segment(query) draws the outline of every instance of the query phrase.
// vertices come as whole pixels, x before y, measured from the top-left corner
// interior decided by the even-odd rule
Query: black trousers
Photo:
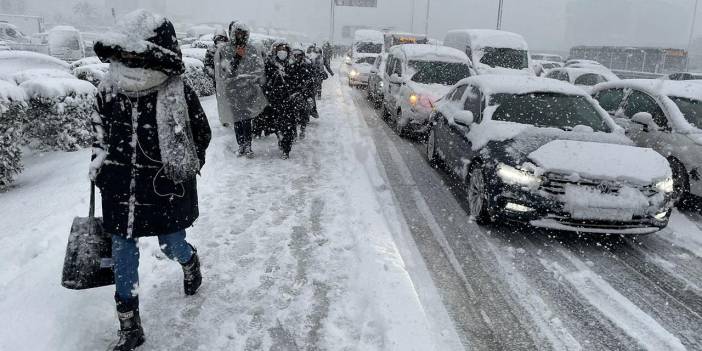
[[[252,120],[249,119],[233,123],[236,136],[237,142],[240,148],[242,147],[249,148],[251,147],[253,134],[252,131]]]
[[[272,105],[272,111],[274,116],[276,133],[278,134],[280,150],[286,153],[290,153],[297,131],[296,110],[294,104],[284,104],[286,103],[278,105]]]

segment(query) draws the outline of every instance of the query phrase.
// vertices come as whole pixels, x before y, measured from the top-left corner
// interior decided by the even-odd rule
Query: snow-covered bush
[[[25,119],[27,106],[26,101],[26,96],[23,90],[13,83],[4,81],[0,81],[0,191],[12,183],[14,176],[20,173],[22,169],[21,151],[20,147],[22,135],[23,123]]]
[[[27,81],[54,78],[70,79],[73,78],[72,74],[68,71],[64,70],[39,68],[40,69],[29,69],[20,71],[12,76],[13,80],[19,85]]]
[[[207,49],[205,48],[192,48],[188,49],[182,49],[182,53],[183,57],[187,57],[197,59],[204,62],[206,57]]]
[[[214,46],[214,41],[210,40],[196,40],[198,41],[194,41],[191,45],[192,48],[201,49],[206,49],[212,46]]]
[[[91,140],[90,123],[91,116],[94,111],[94,101],[97,89],[90,83],[76,79],[51,78],[26,81],[20,85],[28,97],[29,110],[27,112],[27,124],[25,130],[25,141],[35,148],[46,150],[57,150],[72,151],[89,145]]]
[[[88,57],[81,59],[74,62],[70,64],[70,68],[71,70],[75,70],[77,68],[89,65],[102,64],[101,60],[97,57]]]
[[[73,70],[73,75],[79,79],[89,82],[97,87],[102,82],[104,78],[107,74],[109,70],[109,64],[105,63],[101,63],[97,64],[89,64],[78,67]]]
[[[184,75],[184,79],[194,90],[198,96],[207,96],[215,94],[215,84],[213,79],[205,73],[203,61],[187,57],[184,57],[183,60],[186,67],[186,71]]]

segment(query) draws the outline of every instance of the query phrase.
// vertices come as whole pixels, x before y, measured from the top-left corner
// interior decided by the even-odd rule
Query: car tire
[[[426,153],[427,159],[430,165],[435,168],[438,168],[440,164],[440,158],[436,150],[436,137],[435,133],[434,128],[430,128],[429,130],[426,145],[427,143],[427,151]]]
[[[493,223],[489,208],[489,198],[487,182],[484,173],[483,166],[480,164],[475,164],[470,170],[468,179],[467,180],[467,196],[470,212],[469,214],[474,218],[477,224],[482,225]]]
[[[691,207],[689,178],[686,169],[680,162],[675,159],[670,159],[669,161],[673,175],[674,186],[673,197],[675,205],[681,209],[688,209]]]

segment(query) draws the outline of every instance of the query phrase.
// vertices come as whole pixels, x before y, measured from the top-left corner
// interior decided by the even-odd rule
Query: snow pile
[[[486,120],[478,124],[473,124],[467,136],[471,143],[471,148],[475,151],[479,150],[486,146],[489,142],[496,141],[504,141],[512,139],[518,135],[531,127],[532,126],[511,122]],[[455,123],[451,119],[450,122]]]
[[[407,44],[393,47],[390,52],[396,55],[404,54],[405,57],[410,61],[433,61],[446,62],[469,63],[467,55],[459,50],[449,47],[421,44]]]
[[[207,49],[205,48],[183,48],[185,49],[181,49],[182,53],[182,55],[185,59],[187,57],[197,59],[204,62],[207,51]]]
[[[90,83],[75,78],[69,79],[52,78],[48,79],[33,80],[22,83],[21,87],[29,98],[29,109],[27,113],[27,118],[29,126],[26,131],[27,140],[34,147],[45,150],[73,150],[90,145],[91,140],[90,125],[90,118],[94,110],[95,96],[97,89]]]
[[[621,181],[631,184],[645,186],[652,185],[659,181],[669,178],[672,174],[667,160],[652,149],[623,145],[567,140],[556,140],[546,144],[530,154],[529,158],[546,171],[562,174],[578,174],[581,178],[592,179],[601,179]]]
[[[75,78],[67,71],[63,70],[51,69],[46,69],[42,68],[40,69],[30,69],[21,71],[17,73],[12,77],[15,82],[19,85],[25,82],[32,80],[41,80],[53,78],[71,79]]]
[[[93,65],[100,64],[103,62],[97,57],[88,57],[76,61],[70,64],[70,68],[71,70],[75,70],[77,68],[88,65]]]
[[[79,79],[89,82],[97,87],[103,80],[106,76],[109,70],[109,64],[105,63],[100,63],[98,64],[89,64],[75,68],[73,71],[74,76]]]
[[[518,50],[528,50],[528,46],[525,40],[521,35],[507,31],[483,29],[465,30],[468,35],[473,49],[480,49],[489,47],[496,48],[506,48]]]
[[[183,59],[186,69],[184,75],[184,79],[194,90],[198,96],[207,96],[215,94],[215,82],[210,76],[205,73],[203,62],[194,58],[184,57]]]
[[[12,183],[14,176],[20,173],[22,169],[21,151],[20,147],[21,143],[23,124],[26,113],[27,105],[25,101],[26,97],[22,89],[10,82],[0,81],[0,191]]]
[[[509,75],[481,75],[464,79],[458,84],[469,84],[478,87],[485,95],[508,94],[520,95],[539,92],[540,93],[551,93],[580,96],[588,96],[583,90],[566,82],[552,79],[531,76]]]

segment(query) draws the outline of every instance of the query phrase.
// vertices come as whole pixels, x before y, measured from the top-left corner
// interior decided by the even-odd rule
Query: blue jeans
[[[112,253],[115,277],[116,294],[119,299],[125,301],[137,296],[137,289],[139,282],[138,270],[140,253],[137,244],[137,239],[127,239],[122,236],[112,235]],[[185,240],[186,234],[185,230],[170,234],[158,236],[159,245],[163,253],[170,259],[178,262],[184,264],[190,261],[193,255],[192,247]]]

